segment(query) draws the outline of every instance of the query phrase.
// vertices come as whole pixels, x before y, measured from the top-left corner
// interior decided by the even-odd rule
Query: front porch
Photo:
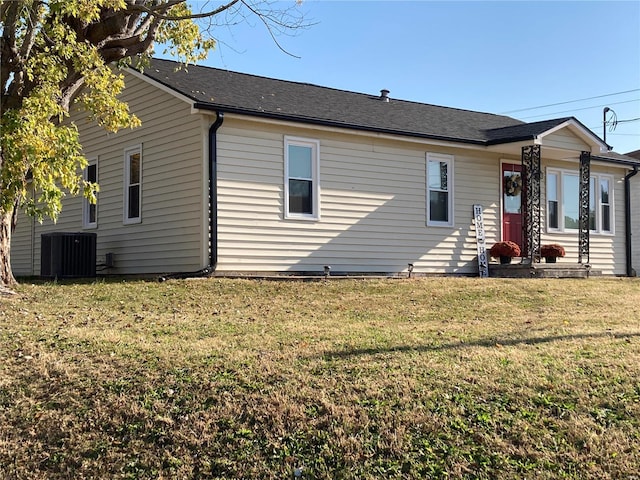
[[[532,266],[539,265],[541,260],[542,204],[542,184],[544,180],[542,165],[541,145],[522,146],[521,155],[522,169],[524,173],[524,189],[526,193],[526,201],[524,206],[523,239],[522,249],[527,255],[526,263]],[[578,160],[579,167],[578,174],[578,210],[577,229],[578,265],[573,264],[577,269],[581,269],[589,264],[590,248],[590,226],[589,222],[590,210],[590,183],[591,155],[590,151],[581,151]]]
[[[489,276],[495,278],[588,278],[591,276],[601,275],[601,272],[592,270],[590,265],[586,264],[562,263],[529,263],[526,259],[522,262],[508,264],[489,263]]]
[[[506,189],[504,182],[511,177],[506,176],[505,168],[501,166],[501,173],[503,180],[502,240],[510,240],[521,246],[522,258],[514,259],[513,263],[506,265],[491,263],[489,267],[489,276],[494,277],[517,278],[585,278],[603,272],[596,272],[591,269],[590,258],[590,191],[591,149],[593,145],[581,144],[567,148],[549,147],[545,148],[547,161],[557,162],[570,160],[577,163],[576,208],[574,247],[571,248],[577,262],[541,263],[542,231],[542,220],[545,203],[542,196],[545,182],[545,173],[542,163],[542,150],[543,142],[539,135],[538,141],[520,146],[521,164],[517,167],[510,167],[520,176],[521,194],[519,189],[515,189],[515,193],[519,197],[514,204],[514,193]],[[507,215],[516,212],[513,216],[521,218],[518,226],[514,228],[516,222],[506,222]],[[558,212],[554,212],[557,219]]]

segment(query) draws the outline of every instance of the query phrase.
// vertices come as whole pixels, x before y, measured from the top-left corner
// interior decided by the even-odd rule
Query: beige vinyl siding
[[[84,153],[88,158],[98,158],[98,177],[101,190],[98,195],[97,220],[98,228],[86,231],[97,233],[97,263],[103,263],[107,252],[114,253],[116,268],[106,271],[111,274],[141,274],[196,270],[202,268],[208,246],[203,240],[203,177],[206,171],[202,135],[208,125],[200,115],[191,114],[190,105],[128,74],[123,99],[129,103],[130,110],[142,120],[142,126],[136,129],[124,129],[114,135],[86,120],[86,114],[75,111],[71,117],[79,126]],[[142,189],[141,224],[123,225],[124,207],[124,150],[137,145],[142,145]],[[49,222],[37,226],[35,235],[36,273],[39,273],[40,234],[50,231],[82,231],[82,199],[69,197],[64,200],[63,211],[56,226]]]
[[[379,272],[392,273],[406,271],[407,263],[414,263],[416,272],[472,274],[477,271],[475,238],[471,224],[473,203],[481,203],[485,209],[485,222],[493,228],[487,239],[495,239],[495,233],[499,179],[497,158],[493,156],[479,157],[460,151],[428,147],[424,145],[292,128],[287,129],[235,119],[227,119],[219,132],[218,147],[218,271],[321,271],[324,265],[330,265],[333,272]],[[320,221],[283,220],[284,134],[320,141]],[[426,227],[426,151],[454,154],[455,223],[454,227]]]
[[[619,168],[596,165],[591,165],[591,174],[599,173],[613,176],[613,215],[614,235],[590,232],[590,248],[589,263],[593,269],[608,275],[626,275],[624,207],[624,170]],[[566,249],[566,257],[558,259],[558,262],[578,263],[578,237],[576,232],[548,232],[546,221],[547,202],[546,189],[546,181],[542,181],[542,243],[559,243]],[[579,167],[576,162],[554,162],[543,162],[543,173],[549,167],[578,172]]]
[[[581,139],[575,135],[567,128],[565,128],[548,135],[544,136],[543,142],[543,149],[546,147],[551,147],[574,151],[578,152],[585,151],[591,151],[591,147]]]
[[[19,211],[18,221],[15,230],[12,235],[11,248],[11,263],[13,272],[15,276],[30,276],[35,275],[34,260],[33,254],[35,246],[34,241],[35,221],[33,217],[28,217]]]
[[[414,264],[416,273],[474,274],[477,270],[475,235],[471,220],[473,204],[483,205],[488,247],[501,238],[500,198],[501,194],[500,160],[520,164],[520,159],[464,149],[438,147],[412,142],[396,141],[361,135],[345,135],[331,132],[262,124],[236,118],[226,120],[219,133],[218,168],[218,218],[219,224],[218,271],[322,271],[324,265],[330,265],[333,272],[374,272],[395,273],[405,271],[409,262]],[[283,220],[283,147],[285,134],[320,141],[320,177],[321,219],[317,221]],[[454,155],[453,195],[454,199],[454,227],[426,227],[425,165],[427,152]],[[592,234],[590,262],[594,269],[607,274],[625,274],[624,215],[622,169],[593,165],[591,171],[613,175],[615,235]],[[542,192],[542,241],[561,243],[567,249],[567,257],[559,261],[577,263],[577,233],[548,233],[546,229],[546,183],[543,179]],[[577,163],[545,161],[543,148],[543,165],[577,171]]]

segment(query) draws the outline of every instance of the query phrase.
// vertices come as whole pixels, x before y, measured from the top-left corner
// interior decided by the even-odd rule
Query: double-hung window
[[[434,153],[427,153],[426,181],[427,185],[427,226],[453,226],[453,156],[449,155]]]
[[[551,232],[577,231],[579,227],[579,176],[577,172],[557,169],[548,169],[546,176],[547,213],[547,229]],[[605,174],[592,174],[590,178],[589,217],[589,231],[596,233],[613,234],[613,177]]]
[[[142,177],[142,147],[139,145],[125,150],[124,163],[124,224],[141,223]]]
[[[92,203],[88,198],[83,198],[83,227],[88,229],[97,227],[97,197],[96,202]],[[98,182],[98,167],[96,159],[91,159],[88,164],[83,173],[84,180],[87,182],[96,183]]]
[[[600,231],[608,233],[613,233],[612,208],[613,195],[612,186],[613,185],[611,177],[601,176],[599,178],[599,188],[596,193],[599,200],[600,224],[599,222]]]
[[[294,219],[305,219],[316,220],[320,218],[319,192],[319,141],[293,137],[285,137],[285,180],[284,184],[285,196],[285,218]]]

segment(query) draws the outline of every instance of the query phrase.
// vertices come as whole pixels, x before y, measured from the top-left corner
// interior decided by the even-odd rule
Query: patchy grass
[[[0,299],[0,478],[20,479],[85,478],[293,478],[296,471],[304,479],[442,478],[637,479],[640,468],[640,281],[631,279],[523,280],[435,278],[407,280],[348,280],[308,283],[215,279],[191,281],[21,285],[16,296]]]

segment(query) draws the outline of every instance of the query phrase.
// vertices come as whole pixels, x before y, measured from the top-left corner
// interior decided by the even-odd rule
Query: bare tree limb
[[[255,15],[256,15],[265,26],[269,34],[276,45],[282,52],[294,58],[300,58],[302,57],[293,54],[286,50],[279,42],[275,36],[271,26],[267,21],[264,16],[250,5],[245,0],[241,0],[244,5]],[[277,24],[281,26],[286,26],[272,17],[270,18]]]
[[[167,4],[163,4],[154,8],[147,7],[143,5],[138,5],[127,7],[131,10],[138,10],[161,19],[169,21],[176,21],[192,19],[208,18],[219,14],[230,8],[241,0],[233,0],[227,4],[223,5],[212,11],[203,13],[194,14],[183,16],[177,16],[165,15],[164,12],[168,11],[173,6],[184,2],[184,0],[180,0],[178,1],[168,2]]]

